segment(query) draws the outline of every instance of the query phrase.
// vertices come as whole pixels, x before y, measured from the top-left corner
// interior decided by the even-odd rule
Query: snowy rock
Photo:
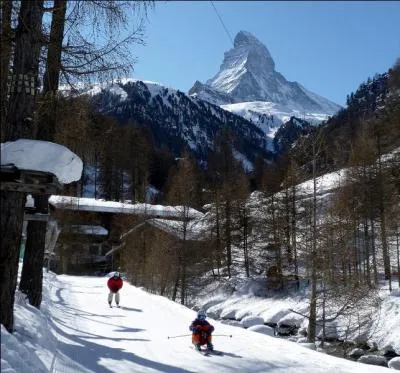
[[[397,354],[394,347],[390,344],[385,346],[381,349],[383,353],[383,355],[387,358],[392,358],[400,356]]]
[[[272,323],[276,323],[276,325],[279,321],[284,319],[284,318],[288,313],[289,312],[285,309],[282,309],[278,307],[276,310],[271,312],[271,310],[269,310],[267,315],[266,315],[263,313],[261,314],[266,322]]]
[[[274,336],[274,329],[265,325],[253,325],[255,326],[251,326],[246,330],[249,330],[263,334],[271,336]]]
[[[219,317],[219,312],[207,310],[206,312],[207,312],[208,317],[215,319],[218,319]],[[206,309],[205,307],[203,307],[205,308],[201,307],[202,309]]]
[[[382,356],[374,355],[362,355],[357,361],[361,363],[372,365],[375,365],[382,366],[386,367],[387,365],[386,359]]]
[[[376,342],[374,341],[367,341],[367,344],[370,350],[372,351],[376,351],[378,350],[378,346]],[[364,338],[364,340],[367,340],[367,338]]]
[[[400,370],[400,357],[396,357],[389,360],[388,365],[389,368],[396,370]]]
[[[247,316],[241,320],[241,324],[246,328],[257,325],[264,325],[264,320],[262,317],[254,316]]]
[[[298,328],[300,327],[304,319],[304,317],[298,314],[291,312],[287,314],[278,321],[278,326],[285,325],[295,326]]]
[[[359,348],[354,348],[356,349],[352,349],[348,354],[348,356],[352,358],[357,359],[365,354],[365,351],[363,349]]]
[[[279,335],[284,336],[294,335],[298,333],[297,332],[298,328],[294,325],[279,324],[276,329],[276,333]]]
[[[241,310],[239,309],[236,313],[236,319],[242,320],[243,319],[246,317],[254,316],[252,310],[246,308]]]
[[[300,315],[292,312],[290,312],[283,317],[278,321],[276,330],[278,335],[287,336],[296,334],[304,319],[305,318]]]
[[[240,322],[236,320],[221,320],[220,322],[223,324],[244,328],[243,324]]]
[[[227,309],[223,311],[222,311],[220,315],[221,318],[224,319],[230,319],[234,320],[236,317],[236,310],[232,309]]]

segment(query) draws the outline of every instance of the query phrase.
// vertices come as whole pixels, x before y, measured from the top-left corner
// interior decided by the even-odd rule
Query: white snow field
[[[167,339],[173,336],[189,334],[188,326],[195,316],[195,311],[157,295],[150,294],[125,282],[121,292],[121,308],[109,308],[107,301],[106,277],[91,277],[59,275],[44,273],[44,296],[40,311],[28,305],[18,291],[15,308],[16,330],[12,335],[1,327],[1,373],[93,373],[167,372],[172,373],[194,372],[303,373],[388,373],[388,368],[380,367],[353,362],[313,351],[299,344],[237,327],[225,325],[214,320],[208,319],[215,327],[213,342],[217,350],[223,351],[223,356],[204,356],[192,349],[190,335]]]

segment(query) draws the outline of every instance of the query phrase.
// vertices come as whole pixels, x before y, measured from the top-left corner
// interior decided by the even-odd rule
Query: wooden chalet
[[[103,274],[118,268],[121,248],[125,247],[127,237],[139,231],[139,227],[151,225],[150,221],[159,219],[161,217],[165,220],[178,220],[182,218],[175,208],[164,208],[160,206],[141,204],[136,205],[107,201],[101,201],[90,198],[82,198],[63,196],[53,196],[49,199],[51,220],[57,222],[59,231],[52,258],[48,252],[48,257],[52,262],[51,268],[58,273],[81,273],[91,274],[96,273]],[[191,219],[202,214],[195,210],[192,210]]]

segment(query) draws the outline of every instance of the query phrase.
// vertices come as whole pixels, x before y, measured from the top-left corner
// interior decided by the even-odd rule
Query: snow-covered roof
[[[178,218],[182,216],[183,212],[183,206],[172,206],[154,205],[142,203],[132,204],[110,201],[99,200],[92,198],[84,198],[56,195],[52,195],[49,200],[49,203],[56,207],[61,207],[65,209],[73,209],[85,211],[100,212],[120,213],[168,217],[173,217]],[[204,214],[192,208],[190,208],[188,212],[188,218],[200,218]]]
[[[60,183],[67,184],[79,180],[81,177],[83,166],[82,160],[67,148],[61,145],[50,142],[44,141],[24,139],[17,139],[19,140],[9,142],[1,143],[1,166],[14,166],[20,169],[27,170],[32,170],[46,172],[54,174]]]

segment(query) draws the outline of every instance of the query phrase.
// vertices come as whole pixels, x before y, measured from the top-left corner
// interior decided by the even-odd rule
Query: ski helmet
[[[207,316],[206,312],[203,310],[199,310],[197,314],[198,319],[205,319]]]
[[[114,272],[114,275],[112,276],[116,277],[120,277],[120,273],[118,272]]]

